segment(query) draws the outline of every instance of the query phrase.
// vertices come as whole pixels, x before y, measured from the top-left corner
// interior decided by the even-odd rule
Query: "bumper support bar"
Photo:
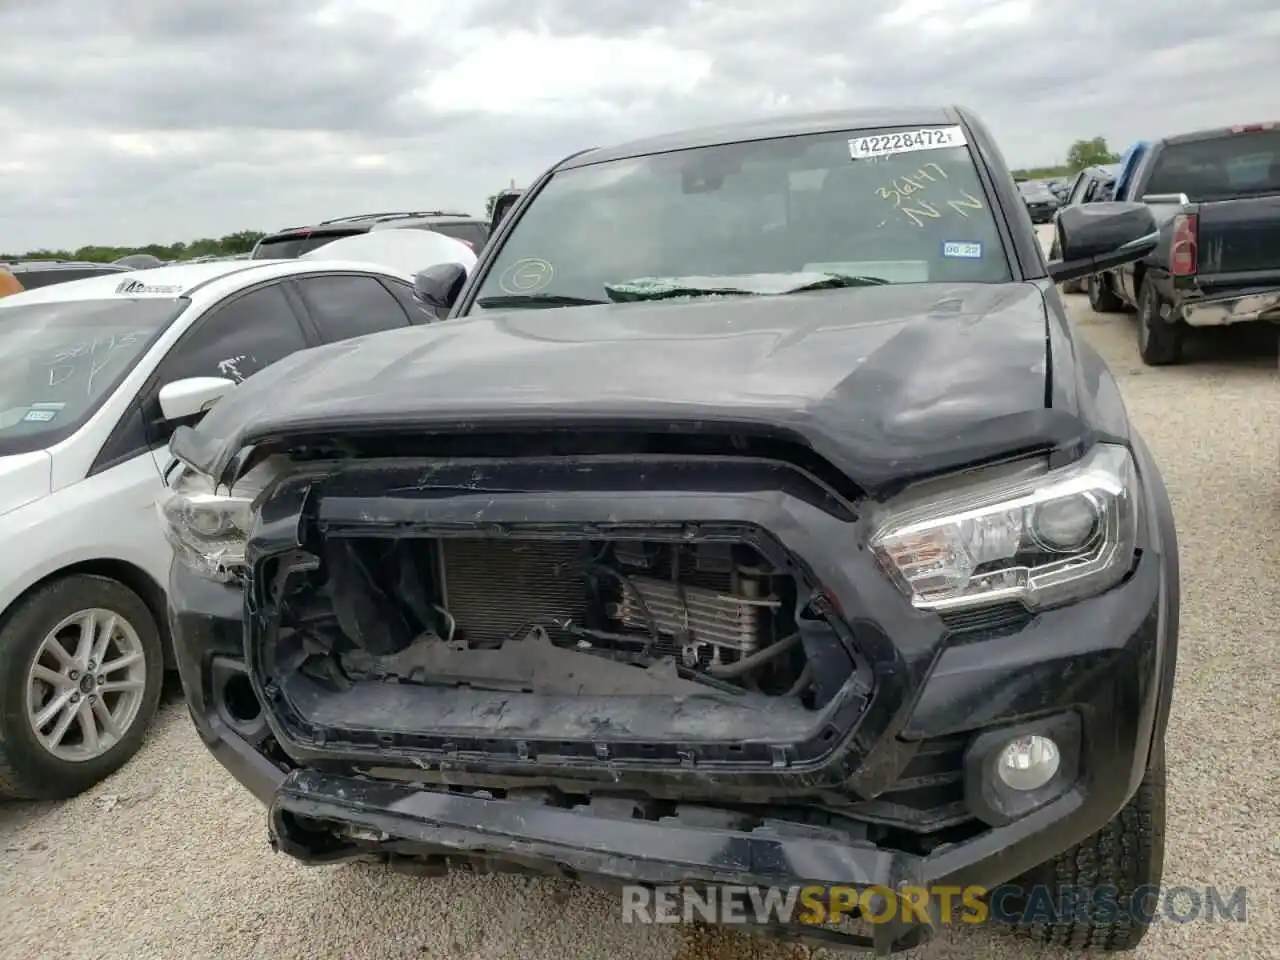
[[[547,874],[566,875],[610,889],[625,885],[732,885],[750,888],[820,886],[882,887],[893,890],[925,884],[922,859],[860,843],[788,835],[774,830],[737,831],[688,826],[673,820],[654,821],[613,819],[525,800],[495,800],[422,788],[414,785],[369,781],[300,770],[287,776],[271,804],[270,833],[274,848],[309,863],[333,862],[377,852],[377,842],[426,858],[495,859],[535,864]],[[936,920],[903,922],[896,912],[892,920],[871,925],[871,937],[798,923],[753,928],[785,938],[865,948],[882,957],[920,945],[932,936]],[[340,824],[376,838],[373,848],[339,840],[328,830],[312,832],[306,821]]]

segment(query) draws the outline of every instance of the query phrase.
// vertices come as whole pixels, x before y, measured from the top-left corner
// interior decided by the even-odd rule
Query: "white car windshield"
[[[186,299],[164,298],[112,299],[22,303],[17,296],[6,305],[0,304],[0,456],[41,449],[68,437],[83,425],[114,391],[162,331],[189,306]]]
[[[811,289],[823,276],[884,283],[965,282],[1008,282],[1010,267],[983,182],[962,135],[943,136],[947,129],[928,131],[846,131],[711,146],[609,161],[561,170],[542,186],[503,244],[477,293],[478,308],[616,300],[620,286],[628,300],[656,296],[659,289],[695,296],[701,288],[732,292],[733,278],[743,278],[744,294],[757,293],[763,277],[773,277],[770,288]],[[875,155],[859,156],[858,144]]]

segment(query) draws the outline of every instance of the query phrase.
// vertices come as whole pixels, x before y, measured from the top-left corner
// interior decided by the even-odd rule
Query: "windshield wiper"
[[[822,282],[807,287],[804,289],[816,289],[889,285],[892,281],[879,277],[830,273],[828,282]]]
[[[886,285],[892,282],[884,278],[844,274],[823,271],[780,275],[766,274],[742,277],[702,277],[640,278],[620,283],[606,285],[606,291],[614,302],[627,302],[711,296],[774,296],[818,290]]]
[[[476,303],[483,308],[572,306],[587,305],[598,305],[611,303],[607,300],[556,294],[545,294],[534,293],[528,294],[495,295],[477,298]]]

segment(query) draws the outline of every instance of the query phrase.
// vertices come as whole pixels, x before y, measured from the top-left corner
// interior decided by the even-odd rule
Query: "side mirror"
[[[459,263],[445,263],[435,265],[421,271],[415,276],[413,288],[415,297],[428,307],[438,312],[450,310],[458,297],[467,278],[467,269]]]
[[[237,385],[232,379],[218,377],[193,377],[167,383],[159,390],[159,402],[162,414],[166,421],[179,421],[205,412]]]
[[[1153,215],[1145,204],[1124,202],[1103,201],[1065,207],[1059,213],[1056,223],[1056,247],[1061,258],[1048,263],[1048,274],[1057,283],[1084,277],[1143,258],[1156,248],[1159,236]]]
[[[490,233],[494,232],[506,214],[516,203],[522,195],[524,191],[514,190],[508,190],[500,193],[494,203],[490,219]]]

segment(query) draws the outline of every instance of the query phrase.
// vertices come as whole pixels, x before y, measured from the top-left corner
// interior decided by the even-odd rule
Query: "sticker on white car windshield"
[[[31,409],[26,413],[22,419],[27,422],[38,422],[42,423],[52,421],[57,416],[57,411],[50,409]]]
[[[942,243],[942,257],[947,258],[974,259],[981,259],[983,254],[982,244],[978,242],[963,242],[947,241]]]
[[[851,158],[855,160],[872,159],[900,154],[964,146],[968,144],[963,128],[957,125],[944,127],[926,128],[853,138],[848,141]]]

